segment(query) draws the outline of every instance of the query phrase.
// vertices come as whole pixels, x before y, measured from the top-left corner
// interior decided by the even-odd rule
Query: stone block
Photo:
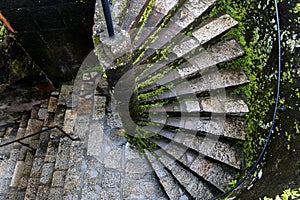
[[[30,175],[31,177],[38,178],[40,177],[42,172],[42,168],[44,164],[44,157],[36,157],[33,162],[33,163]]]
[[[29,200],[36,199],[37,190],[38,190],[39,179],[37,178],[30,178],[28,182],[28,185],[27,186],[24,200]]]
[[[102,183],[102,188],[120,188],[121,186],[121,172],[113,170],[105,170],[103,174]]]
[[[40,183],[47,185],[50,185],[52,178],[52,177],[54,170],[54,163],[45,163],[42,168],[42,170],[40,178]]]
[[[70,148],[72,141],[68,138],[61,138],[59,146],[56,159],[55,168],[57,170],[67,170],[69,168],[70,152]]]
[[[64,171],[56,171],[53,173],[52,186],[50,187],[59,187],[63,188],[64,187],[64,183],[66,176],[66,172]]]
[[[51,96],[49,100],[48,108],[47,111],[50,112],[55,112],[57,107],[58,99],[55,97]]]

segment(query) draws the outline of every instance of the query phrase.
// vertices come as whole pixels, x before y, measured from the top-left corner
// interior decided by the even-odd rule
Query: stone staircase
[[[243,168],[243,150],[240,144],[245,138],[245,122],[242,116],[247,113],[248,109],[243,97],[232,93],[233,89],[249,82],[240,65],[233,68],[218,68],[218,64],[230,61],[244,54],[243,48],[233,39],[222,41],[222,36],[231,28],[237,25],[236,21],[226,14],[207,17],[217,1],[211,0],[202,1],[198,0],[115,0],[111,8],[117,34],[125,30],[130,34],[132,49],[130,59],[135,75],[137,97],[136,112],[137,134],[142,134],[145,138],[134,140],[136,133],[130,133],[125,127],[126,121],[118,111],[119,99],[115,98],[113,89],[109,83],[109,79],[103,78],[103,71],[93,69],[99,62],[84,62],[73,85],[64,85],[59,92],[52,93],[49,99],[25,113],[20,121],[14,125],[0,128],[1,144],[56,126],[58,127],[26,139],[19,143],[15,143],[1,148],[0,173],[0,199],[65,199],[181,199],[211,199],[227,190],[229,184]],[[101,5],[97,0],[95,16],[94,37],[99,37],[105,44],[107,38]],[[100,65],[109,61],[102,59],[96,46],[96,54],[100,60]],[[73,140],[61,133],[60,128],[71,136]],[[114,59],[112,65],[118,65],[118,59]],[[138,143],[142,141],[145,145],[141,147]]]

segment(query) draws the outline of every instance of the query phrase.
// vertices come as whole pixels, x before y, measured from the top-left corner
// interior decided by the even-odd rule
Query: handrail
[[[113,37],[115,35],[113,25],[111,14],[110,8],[108,0],[101,0],[102,5],[104,13],[104,15],[108,31],[109,37]]]
[[[22,144],[22,145],[32,149],[29,145],[22,142],[21,141],[28,138],[38,135],[51,130],[53,129],[57,129],[61,132],[71,140],[73,141],[77,141],[80,139],[78,138],[74,138],[72,137],[68,134],[61,128],[58,126],[54,126],[34,133],[12,141],[8,142],[4,144],[0,145],[0,148],[6,146],[7,146],[14,143],[18,143]]]

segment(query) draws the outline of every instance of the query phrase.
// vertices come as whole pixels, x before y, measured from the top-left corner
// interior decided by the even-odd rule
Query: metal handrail
[[[111,14],[109,3],[109,1],[107,0],[101,0],[102,5],[104,13],[104,15],[108,31],[109,37],[113,37],[115,35],[113,25]]]
[[[58,126],[54,126],[34,133],[12,141],[8,142],[4,144],[0,145],[0,148],[6,146],[7,146],[14,143],[19,143],[24,146],[29,147],[27,148],[33,149],[33,148],[29,146],[29,145],[22,142],[21,141],[28,138],[38,135],[51,130],[56,129],[57,129],[71,140],[73,141],[77,141],[80,139],[78,138],[74,138],[72,137],[68,134],[61,128]]]

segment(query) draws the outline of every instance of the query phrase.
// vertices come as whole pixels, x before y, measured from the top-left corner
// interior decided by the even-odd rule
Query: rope
[[[278,109],[280,95],[281,83],[281,67],[282,69],[281,63],[281,59],[282,55],[281,50],[281,36],[279,15],[279,11],[277,3],[278,3],[277,0],[274,0],[276,16],[277,28],[278,51],[278,77],[277,88],[276,101],[273,115],[272,124],[271,129],[270,127],[269,133],[267,139],[259,156],[256,162],[250,169],[246,175],[232,188],[226,191],[222,194],[216,197],[212,198],[212,200],[215,200],[225,196],[232,192],[245,182],[255,170],[260,163],[261,163],[263,156],[264,156],[269,143],[274,132],[274,128],[276,120],[277,111],[281,109],[279,107]]]

